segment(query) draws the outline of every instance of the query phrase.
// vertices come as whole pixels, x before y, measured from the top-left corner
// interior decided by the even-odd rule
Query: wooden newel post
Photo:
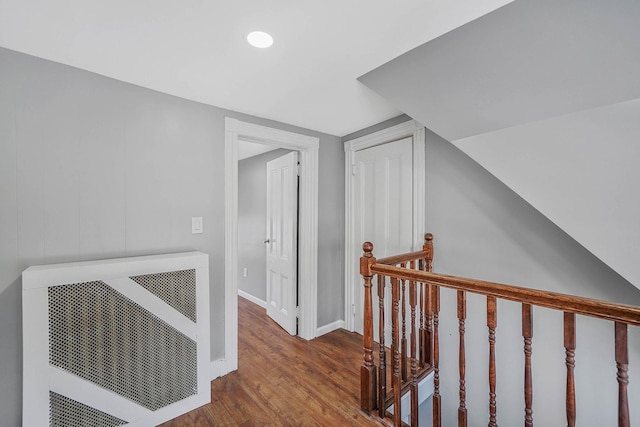
[[[372,256],[373,244],[369,242],[365,242],[362,246],[364,253],[360,260],[360,272],[363,277],[364,285],[364,307],[363,316],[364,320],[363,331],[363,363],[361,369],[361,409],[369,415],[376,407],[376,394],[377,388],[376,379],[377,375],[373,355],[373,318],[372,295],[372,279],[371,266],[376,262],[376,258]]]
[[[426,257],[427,264],[426,267],[426,271],[431,272],[432,270],[432,265],[434,253],[433,242],[433,235],[430,233],[426,233],[424,237],[423,252],[427,252]]]

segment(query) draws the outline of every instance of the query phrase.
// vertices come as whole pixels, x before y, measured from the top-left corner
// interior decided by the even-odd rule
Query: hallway
[[[239,297],[239,370],[212,382],[212,402],[196,410],[163,424],[162,427],[207,426],[365,426],[381,424],[361,413],[359,407],[359,368],[361,364],[362,345],[361,336],[344,330],[338,330],[308,342],[288,334],[267,317],[264,309]]]

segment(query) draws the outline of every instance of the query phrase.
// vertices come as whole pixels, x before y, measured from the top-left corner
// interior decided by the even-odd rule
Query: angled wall
[[[503,183],[455,146],[432,132],[426,131],[426,231],[434,233],[434,272],[481,279],[594,298],[640,305],[640,291],[587,250]],[[615,425],[617,410],[617,387],[614,354],[613,325],[578,316],[576,370],[578,425],[588,427]],[[563,344],[563,313],[534,308],[533,368],[534,376],[534,418],[536,425],[561,426],[564,420],[565,354]],[[498,305],[497,352],[498,373],[497,378],[498,425],[521,425],[524,413],[523,380],[524,362],[520,305],[502,300]],[[486,299],[468,294],[466,330],[466,375],[467,407],[471,426],[486,425],[488,418],[488,348],[486,318]],[[443,426],[457,425],[458,389],[458,328],[455,291],[443,290],[440,315],[441,381],[443,400]],[[630,366],[640,366],[640,328],[630,328]],[[631,404],[632,420],[640,419],[640,407]],[[631,402],[640,398],[639,389],[635,387],[629,396]],[[356,134],[360,136],[382,128],[374,127]],[[392,120],[387,127],[398,123]]]
[[[388,99],[394,105],[464,151],[586,248],[636,286],[640,288],[640,265],[633,259],[640,248],[640,203],[637,198],[640,169],[633,164],[640,154],[640,128],[637,124],[640,94],[640,57],[637,53],[637,42],[640,38],[640,3],[630,0],[610,2],[604,0],[516,1],[425,44],[364,75],[361,81]]]

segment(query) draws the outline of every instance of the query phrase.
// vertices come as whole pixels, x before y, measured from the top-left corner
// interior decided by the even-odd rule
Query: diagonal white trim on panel
[[[50,390],[108,414],[129,422],[142,418],[151,416],[152,411],[129,400],[92,383],[82,379],[55,367],[50,366],[48,374],[50,385]]]
[[[103,280],[106,284],[129,299],[164,321],[195,342],[197,339],[196,324],[152,293],[129,278],[125,277],[123,278]]]
[[[114,259],[30,267],[23,272],[23,425],[28,426],[48,425],[49,421],[49,392],[51,391],[108,414],[127,421],[132,427],[156,425],[210,402],[210,340],[208,255],[200,252],[183,253]],[[71,360],[79,352],[85,352],[97,357],[90,339],[74,340],[74,334],[92,336],[90,331],[102,330],[96,322],[113,322],[111,332],[123,327],[125,332],[131,329],[131,324],[122,318],[118,304],[115,300],[107,311],[93,306],[105,288],[99,281],[105,283],[120,294],[167,323],[197,343],[188,359],[183,360],[190,371],[185,375],[196,375],[197,389],[190,386],[176,395],[178,400],[156,401],[164,405],[152,411],[60,368],[50,366],[49,341],[51,335],[58,344],[57,349],[64,347],[63,360]],[[144,275],[195,269],[195,280],[197,323],[194,322],[128,277]],[[156,340],[150,345],[162,352],[174,351],[170,342]],[[112,357],[110,361],[117,359],[116,372],[124,372],[130,361]],[[61,298],[80,298],[77,305],[70,299],[65,303]],[[60,319],[65,310],[72,314]],[[123,351],[122,356],[126,359],[130,352]],[[148,388],[151,392],[161,393],[154,388]],[[62,344],[67,339],[73,346]],[[77,332],[86,325],[86,332]],[[83,363],[92,361],[84,357]]]

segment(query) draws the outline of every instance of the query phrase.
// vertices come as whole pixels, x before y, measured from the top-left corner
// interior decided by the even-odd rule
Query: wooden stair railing
[[[417,425],[418,403],[418,387],[420,380],[433,371],[434,361],[438,361],[437,350],[434,346],[433,331],[434,318],[437,326],[437,316],[432,301],[435,288],[424,282],[377,274],[378,320],[378,341],[377,348],[378,364],[374,362],[373,277],[372,267],[383,264],[416,271],[430,271],[432,263],[432,236],[427,234],[424,246],[421,251],[378,260],[372,255],[373,245],[367,242],[363,246],[364,254],[360,262],[360,270],[364,280],[364,357],[361,372],[361,408],[370,415],[376,408],[379,418],[391,419],[395,425],[401,425],[401,397],[406,393],[411,393],[411,425]],[[391,303],[389,312],[385,314],[385,296],[387,289],[391,290]],[[387,345],[387,319],[391,324],[391,344]],[[393,413],[389,410],[393,406]]]
[[[361,410],[386,420],[396,426],[402,426],[401,397],[410,392],[411,406],[410,426],[418,426],[418,382],[432,371],[434,375],[433,410],[433,427],[441,427],[442,419],[439,362],[440,358],[439,337],[440,287],[457,290],[457,311],[459,335],[459,390],[458,427],[466,426],[468,417],[466,405],[465,372],[465,342],[466,296],[469,292],[486,296],[489,351],[489,412],[488,427],[497,427],[496,388],[496,361],[495,350],[497,319],[497,299],[519,302],[522,306],[522,330],[524,357],[524,426],[533,426],[533,386],[532,367],[534,306],[562,311],[564,315],[564,337],[566,376],[566,421],[568,427],[576,427],[576,393],[574,375],[576,343],[576,315],[588,316],[613,322],[615,335],[615,357],[618,387],[618,427],[630,427],[628,392],[628,326],[640,326],[640,307],[484,281],[432,273],[433,249],[433,235],[426,234],[423,250],[377,260],[373,255],[373,245],[367,241],[363,246],[364,254],[360,261],[361,273],[364,279],[364,320],[363,337],[364,355],[361,373]],[[391,282],[391,323],[390,370],[388,364],[385,337],[385,277]],[[374,324],[372,292],[373,277],[377,275],[379,316],[378,329],[379,338],[377,366],[374,355]],[[387,388],[388,371],[391,372],[391,389]],[[410,317],[405,314],[408,299]],[[407,282],[409,298],[405,297]],[[407,354],[407,339],[410,349]],[[393,414],[388,410],[393,405]]]

